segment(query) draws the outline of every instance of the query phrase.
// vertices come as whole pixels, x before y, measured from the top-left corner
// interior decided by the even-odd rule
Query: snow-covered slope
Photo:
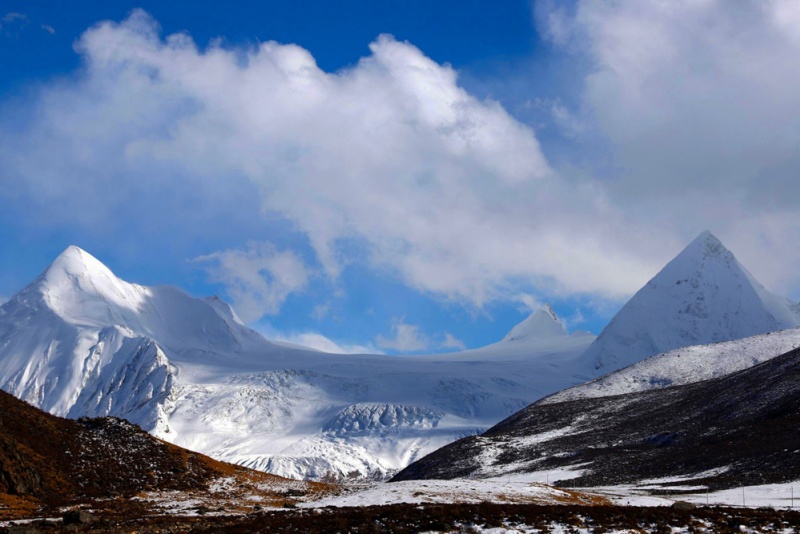
[[[119,280],[101,263],[83,250],[71,246],[37,279],[0,308],[0,388],[54,414],[72,417],[110,415],[125,418],[169,441],[226,460],[293,477],[321,477],[327,474],[380,477],[451,441],[485,429],[538,398],[595,377],[591,369],[582,369],[576,359],[594,339],[591,335],[567,335],[550,310],[535,313],[506,340],[482,349],[453,354],[407,357],[372,355],[334,355],[271,343],[241,323],[228,305],[216,298],[196,299],[172,287],[144,287]]]
[[[584,354],[582,358],[604,373],[624,367],[648,357],[676,348],[720,342],[800,326],[800,307],[795,303],[766,291],[715,236],[707,231],[702,233],[627,302]]]
[[[728,375],[753,366],[781,355],[800,347],[800,327],[731,341],[675,349],[646,359],[638,363],[580,385],[564,390],[539,401],[539,404],[555,403],[585,398],[595,398],[632,393],[667,387],[689,384]]]

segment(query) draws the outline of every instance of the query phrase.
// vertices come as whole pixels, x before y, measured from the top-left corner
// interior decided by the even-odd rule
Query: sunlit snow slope
[[[724,376],[740,371],[789,352],[800,347],[800,327],[730,341],[675,349],[649,358],[630,366],[591,381],[562,391],[541,400],[539,404],[555,403],[587,398],[595,398],[634,393],[674,386],[684,385]]]
[[[169,441],[225,460],[292,477],[321,477],[327,474],[381,477],[459,437],[482,431],[538,398],[595,377],[594,368],[582,368],[576,359],[595,338],[586,334],[568,335],[549,308],[541,310],[515,328],[505,340],[482,349],[453,354],[410,357],[371,355],[335,355],[272,344],[240,322],[231,308],[219,299],[195,299],[173,287],[144,287],[118,280],[104,265],[83,250],[71,246],[37,279],[0,308],[0,388],[55,414],[73,417],[111,415],[125,418]]]
[[[604,374],[625,367],[648,357],[676,348],[720,342],[800,326],[800,305],[768,292],[715,236],[707,231],[702,233],[627,302],[581,358]]]

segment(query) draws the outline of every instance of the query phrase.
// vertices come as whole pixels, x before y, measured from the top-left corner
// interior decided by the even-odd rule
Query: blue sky
[[[550,302],[571,328],[599,332],[620,305],[700,231],[710,228],[769,289],[799,299],[800,163],[800,11],[792,1],[727,2],[668,2],[269,2],[4,2],[0,21],[0,297],[8,297],[32,279],[69,243],[86,249],[127,280],[149,285],[172,283],[195,295],[220,294],[251,324],[273,337],[393,353],[450,350],[493,343],[540,303]]]

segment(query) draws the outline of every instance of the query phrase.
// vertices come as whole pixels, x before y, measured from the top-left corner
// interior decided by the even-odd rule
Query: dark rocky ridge
[[[393,480],[440,479],[533,471],[580,466],[584,474],[563,484],[574,487],[633,483],[648,479],[692,475],[712,470],[724,471],[692,480],[691,485],[707,485],[714,489],[769,483],[786,482],[800,478],[800,353],[798,349],[758,365],[727,376],[692,384],[640,393],[571,401],[554,404],[533,404],[503,421],[482,435],[459,440],[415,462],[399,473]],[[500,451],[489,465],[482,464],[481,455],[492,447]],[[554,433],[537,442],[524,439],[548,432]]]

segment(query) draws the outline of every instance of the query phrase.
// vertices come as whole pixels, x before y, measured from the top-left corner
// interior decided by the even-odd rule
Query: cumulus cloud
[[[375,343],[379,348],[384,349],[401,352],[417,352],[425,350],[430,347],[430,341],[428,337],[420,331],[420,326],[405,323],[403,318],[395,318],[391,325],[391,336],[386,336],[380,335],[375,338]]]
[[[384,349],[404,353],[439,350],[466,350],[465,343],[448,332],[435,336],[428,336],[421,331],[420,326],[406,323],[403,317],[395,317],[390,324],[391,335],[387,336],[379,335],[375,338],[375,346]]]
[[[277,314],[288,295],[306,287],[310,273],[302,260],[292,251],[281,251],[269,243],[250,243],[246,249],[241,250],[231,249],[217,252],[196,258],[196,261],[208,264],[208,271],[212,280],[223,285],[226,293],[232,300],[237,313],[245,322],[251,322],[266,314]]]
[[[597,142],[610,150],[614,168],[606,176],[605,189],[611,204],[647,226],[670,226],[687,236],[706,226],[716,233],[769,286],[796,290],[800,281],[800,213],[796,208],[800,199],[800,76],[800,4],[792,0],[727,2],[723,0],[651,2],[631,0],[600,2],[579,0],[570,10],[557,2],[537,2],[538,28],[558,46],[587,64],[579,109],[570,111],[582,114],[581,123],[591,122]]]
[[[252,48],[226,48],[213,44],[202,50],[184,33],[161,38],[156,22],[140,10],[121,23],[103,22],[84,33],[76,47],[84,61],[84,70],[75,80],[54,84],[28,103],[30,120],[23,125],[7,120],[0,124],[0,194],[14,199],[37,224],[60,223],[107,231],[115,225],[154,235],[165,227],[187,239],[232,228],[245,235],[264,220],[282,219],[311,245],[321,272],[334,279],[353,261],[395,276],[417,290],[478,307],[493,299],[513,299],[522,287],[546,295],[586,292],[612,298],[627,295],[642,285],[684,241],[664,232],[654,241],[652,227],[634,225],[609,199],[599,182],[560,175],[551,168],[532,129],[511,117],[497,101],[477,99],[459,86],[457,73],[449,66],[436,63],[411,44],[383,35],[370,44],[370,54],[349,68],[333,73],[322,71],[302,47],[268,42]],[[246,304],[252,316],[257,308],[275,309],[267,297]],[[141,206],[148,206],[148,217],[141,217]]]
[[[466,348],[465,343],[448,332],[444,332],[444,339],[441,345],[441,347],[445,349],[456,350],[465,350]]]

